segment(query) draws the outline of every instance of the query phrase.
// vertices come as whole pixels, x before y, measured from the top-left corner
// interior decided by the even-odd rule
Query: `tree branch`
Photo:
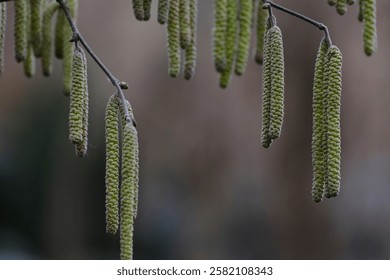
[[[85,50],[89,53],[92,58],[96,63],[103,71],[107,76],[111,82],[116,88],[122,104],[125,114],[125,118],[127,123],[132,122],[135,127],[136,125],[135,120],[130,116],[129,111],[127,105],[125,101],[125,97],[122,89],[127,89],[128,85],[124,82],[120,82],[108,69],[97,56],[87,43],[79,31],[74,22],[71,16],[68,8],[63,0],[56,0],[60,5],[65,14],[73,33],[73,35],[70,41],[75,42],[75,43],[80,42],[83,46]],[[12,1],[10,0],[0,0],[1,1]]]

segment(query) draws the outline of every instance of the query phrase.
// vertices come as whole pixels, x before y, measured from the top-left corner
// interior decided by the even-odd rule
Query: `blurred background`
[[[378,1],[378,24],[379,50],[369,59],[363,53],[362,24],[357,21],[358,5],[352,6],[343,18],[324,1],[297,0],[277,2],[329,25],[333,41],[344,53],[342,112],[342,183],[340,196],[315,205],[311,198],[312,169],[311,164],[312,89],[314,62],[322,34],[312,26],[290,16],[274,11],[284,35],[286,76],[285,119],[281,138],[275,141],[269,150],[262,149],[260,141],[261,119],[261,69],[251,57],[245,76],[235,77],[227,90],[220,90],[211,58],[213,1],[199,0],[198,66],[195,78],[191,82],[167,77],[166,29],[156,22],[156,0],[153,7],[153,16],[149,22],[135,21],[129,0],[106,1],[102,0],[87,1],[80,1],[78,23],[79,29],[97,54],[118,78],[129,83],[130,89],[125,93],[132,105],[138,125],[140,148],[140,187],[139,212],[135,227],[134,259],[390,259],[390,111],[390,56],[389,1]],[[25,79],[22,67],[15,62],[13,47],[13,5],[9,3],[6,48],[5,72],[0,79],[0,259],[119,259],[119,237],[105,234],[104,183],[104,112],[107,100],[114,90],[98,67],[89,59],[90,114],[89,149],[87,159],[75,157],[73,145],[68,142],[68,116],[69,99],[62,94],[62,64],[56,60],[53,76],[43,79],[39,61],[36,78]]]

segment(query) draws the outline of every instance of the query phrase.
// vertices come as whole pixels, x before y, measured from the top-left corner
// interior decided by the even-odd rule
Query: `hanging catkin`
[[[65,21],[63,33],[63,75],[64,95],[70,95],[71,85],[72,62],[73,49],[74,49],[73,43],[69,41],[72,37],[72,31],[67,21]],[[76,24],[78,2],[77,0],[67,0],[67,5],[69,9],[70,14]]]
[[[71,83],[70,106],[69,121],[69,140],[75,145],[83,143],[83,136],[84,132],[83,127],[83,119],[85,111],[85,85],[86,81],[85,72],[85,55],[83,50],[79,48],[75,48],[73,55],[73,57]]]
[[[225,69],[220,75],[220,79],[219,84],[221,88],[227,88],[231,80],[232,73],[234,65],[236,53],[237,31],[238,24],[237,19],[238,5],[236,0],[228,0],[227,13],[227,27],[225,36],[226,38],[226,60]]]
[[[363,18],[364,29],[363,33],[364,49],[366,56],[370,56],[376,51],[377,47],[377,41],[376,18],[376,0],[363,0],[363,8],[362,6]]]
[[[340,172],[341,150],[340,119],[341,96],[342,84],[342,55],[339,49],[335,46],[331,46],[328,51],[327,58],[328,61],[326,65],[325,74],[328,78],[326,96],[326,102],[327,106],[326,110],[327,122],[326,120],[327,129],[326,138],[327,142],[326,163],[326,168],[325,172],[326,176],[325,183],[325,196],[328,198],[337,196],[340,190]]]
[[[361,23],[363,20],[363,4],[364,0],[359,0],[359,5],[358,9],[359,9],[358,15],[358,19]]]
[[[252,0],[240,0],[239,21],[239,32],[237,48],[237,53],[235,69],[235,74],[241,76],[245,71],[249,55],[249,51],[251,39],[251,28],[253,12],[253,4]]]
[[[144,8],[144,16],[143,20],[146,21],[148,21],[150,19],[151,15],[151,5],[152,0],[143,0],[144,2],[143,6]]]
[[[266,21],[268,13],[267,9],[264,9],[262,5],[261,1],[260,1],[257,8],[257,27],[256,25],[257,33],[257,40],[256,49],[255,60],[258,64],[262,64],[263,62],[263,54],[264,40],[264,36],[266,28]]]
[[[332,6],[335,6],[338,0],[328,0],[328,4]]]
[[[14,0],[14,18],[15,16],[14,25],[14,29],[15,51],[15,57],[17,62],[21,62],[25,59],[27,52],[27,0]]]
[[[180,0],[171,0],[170,3],[168,20],[167,29],[167,39],[169,59],[169,75],[172,77],[177,77],[180,73],[181,62],[180,43]]]
[[[45,9],[43,14],[42,29],[42,70],[44,76],[49,76],[52,71],[52,31],[51,26],[52,18],[55,12],[59,9],[60,5],[56,2],[51,2]]]
[[[263,148],[269,148],[272,142],[272,139],[270,135],[271,111],[271,84],[272,80],[271,58],[272,53],[271,52],[271,33],[268,28],[264,37],[264,52],[263,56],[262,79],[262,123],[261,140]]]
[[[32,12],[31,14],[32,9],[31,2],[26,2],[27,8],[26,24],[27,32],[27,47],[26,56],[23,62],[24,70],[26,77],[31,78],[35,75],[35,60],[32,42],[32,26],[31,28],[32,20]]]
[[[110,234],[114,234],[117,232],[119,224],[119,152],[119,121],[118,117],[119,109],[119,103],[115,92],[110,98],[107,105],[105,115],[105,132],[106,154],[105,184],[106,188],[106,196],[105,200],[106,210],[106,232]]]
[[[31,39],[30,37],[33,47],[34,53],[36,57],[41,57],[42,31],[42,15],[43,11],[42,10],[43,6],[42,2],[44,2],[44,0],[30,0],[31,6]]]
[[[189,0],[180,0],[180,45],[182,49],[186,49],[189,45],[191,40],[191,34],[190,11]]]
[[[145,14],[144,11],[144,0],[132,0],[134,14],[136,19],[143,22]]]
[[[168,0],[159,0],[158,3],[157,19],[160,24],[164,24],[166,23],[168,18],[169,4],[170,1]]]
[[[338,14],[343,15],[346,13],[347,9],[347,5],[346,0],[337,0],[336,6],[336,10]]]
[[[355,2],[355,0],[347,0],[347,4],[349,5],[353,5]]]
[[[62,9],[57,13],[57,16],[55,26],[55,41],[54,39],[55,47],[55,54],[56,58],[61,59],[63,58],[64,37],[64,30],[65,24],[67,24],[65,15]]]
[[[196,65],[197,47],[197,14],[198,0],[189,0],[190,12],[190,22],[191,38],[190,43],[185,50],[184,63],[184,78],[187,80],[191,79],[194,76],[195,72]]]
[[[226,42],[228,10],[227,8],[228,0],[215,0],[214,15],[213,42],[213,55],[215,67],[218,72],[222,73],[226,69],[227,59],[226,50],[226,46],[227,42]]]
[[[0,2],[0,76],[3,72],[4,68],[4,51],[5,41],[6,21],[6,16],[7,6],[6,2],[2,2],[1,4]]]
[[[313,89],[313,118],[312,141],[312,159],[313,173],[312,196],[314,201],[318,202],[322,201],[324,195],[325,185],[325,153],[324,149],[326,148],[324,141],[326,111],[325,100],[326,97],[324,89],[324,69],[327,58],[327,53],[329,46],[325,38],[323,38],[318,51],[315,65]]]

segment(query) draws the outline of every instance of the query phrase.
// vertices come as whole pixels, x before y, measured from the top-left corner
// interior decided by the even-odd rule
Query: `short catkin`
[[[171,0],[170,3],[168,20],[167,27],[167,40],[169,61],[169,65],[168,69],[170,77],[175,77],[179,76],[180,72],[181,64],[180,38],[180,0]]]
[[[228,0],[227,13],[227,27],[225,36],[226,38],[226,59],[225,70],[221,72],[220,77],[219,84],[221,88],[227,88],[231,80],[234,64],[236,56],[237,46],[237,34],[238,22],[237,20],[238,4],[236,0]]]
[[[327,141],[326,166],[325,175],[326,173],[325,186],[325,196],[328,198],[337,196],[340,191],[340,176],[341,154],[341,144],[340,121],[341,98],[342,84],[342,55],[339,49],[333,45],[328,50],[325,74],[328,78],[328,83],[326,95],[327,103],[326,113],[327,119],[326,123],[327,127],[326,139]]]
[[[0,2],[0,75],[3,73],[4,69],[4,52],[5,40],[6,22],[6,18],[7,6],[6,2],[2,2],[1,4]]]
[[[59,10],[60,5],[56,2],[51,2],[45,9],[43,14],[42,27],[42,59],[41,57],[43,76],[49,76],[52,71],[52,31],[51,26],[52,18],[55,12]]]
[[[168,17],[169,7],[170,0],[159,0],[158,3],[157,19],[158,23],[162,24],[166,24],[167,22]]]
[[[283,47],[282,32],[278,26],[274,26],[269,30],[270,34],[270,38],[271,68],[271,110],[270,114],[271,118],[270,129],[270,136],[272,139],[276,139],[280,137],[283,122],[284,114],[284,56]]]
[[[235,69],[235,74],[240,76],[244,73],[246,68],[249,55],[249,51],[251,39],[251,30],[253,11],[253,0],[240,0],[239,19],[239,25],[237,49],[237,53]]]
[[[227,11],[228,0],[215,0],[214,15],[213,42],[213,54],[214,64],[217,72],[222,73],[226,68],[226,43],[227,25],[228,9]]]
[[[135,17],[137,20],[142,21],[144,20],[145,13],[144,12],[144,0],[132,0],[133,9]]]
[[[336,6],[336,10],[338,14],[343,15],[347,12],[347,4],[346,0],[337,0]]]
[[[364,28],[363,33],[364,51],[367,56],[370,56],[376,51],[377,47],[377,40],[376,17],[376,0],[363,0],[363,20]]]
[[[35,57],[41,57],[42,31],[42,15],[43,11],[42,10],[44,6],[42,3],[45,0],[30,0],[31,6],[31,35],[30,39],[32,43]]]
[[[25,59],[27,52],[27,8],[28,8],[26,0],[14,0],[14,29],[15,57],[17,62],[21,62]]]
[[[191,38],[190,43],[185,50],[184,57],[184,79],[189,80],[194,76],[195,72],[196,65],[197,49],[197,20],[198,0],[189,0],[190,12],[190,22]]]
[[[191,35],[190,16],[190,11],[189,0],[180,0],[180,45],[182,49],[186,49],[190,43],[191,39]]]
[[[257,40],[256,49],[255,60],[258,64],[262,64],[263,62],[263,54],[264,40],[264,36],[266,28],[266,22],[268,14],[268,13],[267,9],[264,9],[262,5],[261,0],[257,8],[257,23],[256,27],[257,33]]]
[[[325,121],[326,115],[326,106],[325,101],[326,95],[324,89],[324,78],[325,64],[327,60],[327,52],[329,48],[329,45],[325,37],[323,38],[318,51],[315,64],[313,90],[313,117],[312,140],[312,158],[313,174],[312,193],[312,197],[315,202],[319,202],[323,199],[325,188],[325,150],[326,146],[324,142],[325,138],[324,134],[326,131]]]
[[[85,102],[85,84],[86,80],[85,73],[85,54],[83,50],[79,48],[75,48],[73,55],[72,66],[71,87],[70,100],[69,123],[69,141],[75,145],[83,143],[83,122]]]
[[[105,204],[106,208],[106,232],[110,234],[114,234],[117,232],[119,225],[119,156],[119,104],[117,96],[115,92],[110,98],[107,105],[105,113],[105,132],[106,154],[105,182],[106,190]]]
[[[143,20],[146,21],[148,21],[150,19],[151,15],[151,8],[152,0],[142,0],[144,1],[143,5],[144,11],[144,16]]]

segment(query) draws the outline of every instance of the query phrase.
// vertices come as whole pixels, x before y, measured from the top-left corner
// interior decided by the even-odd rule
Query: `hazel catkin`
[[[262,64],[263,62],[263,56],[264,40],[264,36],[266,29],[266,22],[268,14],[267,10],[263,8],[261,1],[258,5],[257,10],[257,22],[256,26],[257,34],[257,38],[256,49],[255,60],[258,64]]]
[[[143,20],[146,21],[148,21],[150,19],[151,15],[151,5],[152,0],[142,0],[144,1],[143,5],[144,11],[144,16]]]
[[[17,62],[21,62],[25,59],[27,52],[27,0],[14,0],[14,29],[15,57]]]
[[[191,37],[190,44],[186,47],[184,55],[184,78],[187,80],[191,79],[194,76],[195,72],[196,65],[197,47],[197,14],[198,0],[189,0],[190,12],[190,25]]]
[[[362,9],[363,15],[363,20],[364,28],[363,33],[364,51],[367,56],[370,56],[376,51],[377,47],[377,40],[376,17],[376,0],[363,0],[363,5]]]
[[[49,76],[52,71],[52,31],[51,26],[52,18],[55,12],[59,9],[60,5],[56,2],[51,2],[45,9],[44,14],[43,12],[42,29],[42,70],[44,76]]]
[[[30,30],[31,34],[30,39],[32,43],[35,57],[41,57],[42,31],[42,12],[43,14],[42,8],[45,6],[41,3],[46,1],[42,0],[30,0],[31,6],[31,26]]]
[[[159,0],[158,3],[157,20],[160,24],[166,24],[168,18],[169,6],[170,0]]]
[[[336,6],[336,10],[338,14],[343,15],[346,13],[347,9],[347,4],[346,0],[337,0]]]
[[[251,39],[251,30],[253,11],[253,4],[252,0],[240,0],[239,19],[239,25],[237,49],[237,53],[235,69],[235,74],[241,76],[245,71],[249,55],[249,51]]]
[[[145,13],[144,12],[144,0],[132,0],[133,9],[135,17],[137,20],[142,21],[144,20]]]
[[[228,14],[228,0],[215,0],[214,13],[213,43],[213,58],[215,67],[217,72],[222,73],[226,68],[227,59],[226,50],[226,41]]]
[[[5,42],[6,20],[7,4],[6,2],[2,2],[1,4],[0,2],[0,75],[3,73],[4,69],[4,50]]]
[[[168,19],[167,28],[167,39],[169,62],[169,75],[172,77],[177,77],[180,73],[181,64],[180,41],[180,0],[171,0],[170,3]]]
[[[55,25],[55,30],[54,34],[55,38],[54,40],[55,48],[55,54],[56,58],[61,59],[63,58],[64,37],[64,29],[66,24],[67,24],[65,15],[62,9],[61,8],[57,14]]]
[[[190,43],[191,39],[190,12],[189,0],[180,0],[180,45],[182,49],[186,49]]]

